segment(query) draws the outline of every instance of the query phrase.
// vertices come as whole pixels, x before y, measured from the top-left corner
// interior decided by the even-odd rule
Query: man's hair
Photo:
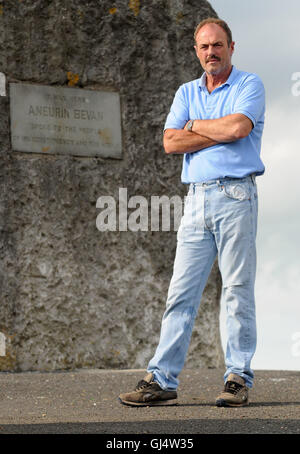
[[[211,17],[200,22],[197,26],[194,33],[194,39],[196,43],[196,37],[199,31],[203,26],[207,24],[212,23],[216,24],[223,28],[223,29],[226,33],[227,37],[228,47],[232,42],[232,33],[229,27],[225,21],[223,20]]]

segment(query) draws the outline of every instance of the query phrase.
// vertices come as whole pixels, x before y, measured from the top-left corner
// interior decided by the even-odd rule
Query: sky
[[[258,74],[263,81],[266,92],[266,112],[261,154],[266,170],[264,175],[257,178],[259,201],[259,210],[257,244],[257,256],[256,304],[258,340],[256,353],[252,362],[253,369],[284,370],[300,370],[300,238],[296,235],[300,233],[300,112],[300,43],[299,34],[300,0],[294,0],[216,0],[209,0],[219,17],[226,21],[231,29],[235,43],[235,50],[232,62],[238,69]],[[225,309],[221,307],[221,334],[224,347],[226,342]]]

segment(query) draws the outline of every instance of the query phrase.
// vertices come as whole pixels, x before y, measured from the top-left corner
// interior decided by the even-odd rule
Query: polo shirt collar
[[[226,82],[223,83],[219,88],[225,85],[231,85],[234,80],[236,77],[238,70],[234,67],[236,66],[232,65],[232,70]],[[199,87],[202,89],[206,89],[206,73],[204,72],[200,78],[199,81]]]

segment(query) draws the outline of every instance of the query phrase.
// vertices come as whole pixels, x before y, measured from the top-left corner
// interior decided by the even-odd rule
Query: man
[[[216,255],[222,277],[222,301],[226,304],[228,338],[225,362],[224,389],[216,400],[216,406],[243,406],[248,404],[248,389],[253,386],[253,372],[250,365],[256,346],[256,323],[254,293],[256,262],[255,242],[257,219],[257,195],[255,177],[264,173],[264,166],[260,158],[261,140],[264,122],[265,103],[264,88],[258,76],[237,70],[231,63],[234,46],[230,30],[225,22],[218,19],[210,18],[197,25],[194,37],[196,54],[205,72],[201,78],[182,85],[177,92],[165,124],[164,145],[166,153],[183,153],[182,182],[190,185],[183,216],[177,235],[177,247],[173,273],[169,289],[166,307],[162,322],[160,341],[154,356],[149,363],[146,377],[139,382],[135,391],[119,395],[120,402],[129,405],[159,405],[176,403],[179,374],[183,367],[189,344],[193,325],[203,291]]]

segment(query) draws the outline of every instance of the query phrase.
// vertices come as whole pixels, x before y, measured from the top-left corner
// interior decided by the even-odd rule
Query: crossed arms
[[[217,144],[223,142],[229,143],[246,137],[251,131],[253,127],[251,120],[243,114],[238,113],[224,116],[218,119],[208,120],[194,120],[192,133],[185,128],[181,129],[167,129],[164,134],[163,143],[166,154],[177,153],[184,153],[198,151]]]

